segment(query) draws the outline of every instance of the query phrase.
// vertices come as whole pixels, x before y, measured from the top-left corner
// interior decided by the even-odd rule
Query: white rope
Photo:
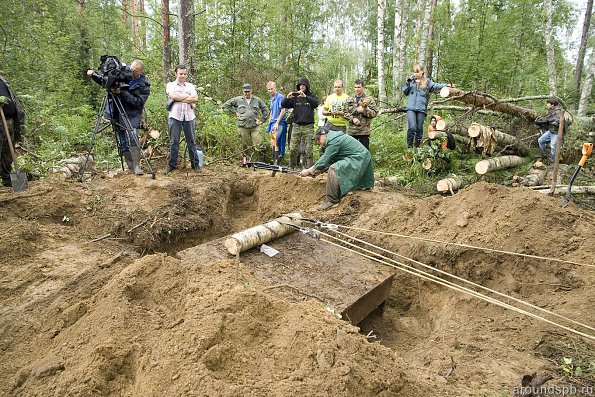
[[[545,260],[582,266],[592,267],[595,268],[595,265],[575,262],[549,257],[545,257],[527,254],[524,254],[508,251],[476,246],[465,244],[432,239],[420,237],[404,235],[395,233],[383,232],[374,230],[352,227],[341,225],[336,226],[350,230],[374,233],[417,240],[455,246],[480,250],[524,257],[535,259]]]
[[[347,250],[377,262],[384,264],[413,275],[436,283],[460,292],[466,293],[470,295],[494,304],[542,321],[575,334],[579,335],[595,341],[595,336],[579,331],[570,327],[559,324],[553,321],[527,311],[482,294],[468,288],[459,286],[446,280],[441,279],[436,276],[412,267],[405,264],[373,252],[361,247],[358,247],[354,244],[341,240],[338,238],[323,232],[319,232],[324,236],[338,240],[344,243],[375,255],[371,256],[347,247],[338,244],[326,239],[321,240],[333,245]],[[386,259],[399,265],[398,266],[390,263],[382,259]]]
[[[507,299],[512,300],[536,310],[540,311],[567,321],[588,329],[595,331],[595,328],[571,319],[564,316],[540,307],[534,305],[530,303],[514,297],[489,288],[458,276],[410,258],[367,242],[352,236],[335,230],[334,232],[338,234],[382,251],[399,257],[403,259],[407,260],[431,270],[453,278],[462,282],[467,283],[473,286],[498,295]]]

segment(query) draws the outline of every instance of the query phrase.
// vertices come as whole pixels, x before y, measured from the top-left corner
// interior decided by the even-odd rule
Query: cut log
[[[234,234],[224,241],[224,245],[230,254],[236,255],[258,245],[263,244],[292,232],[296,229],[286,223],[297,223],[293,219],[285,216],[282,217],[277,218],[267,223],[250,228]],[[299,218],[299,214],[291,214],[294,215]]]
[[[538,115],[534,110],[510,104],[511,103],[502,102],[496,98],[488,94],[477,92],[468,92],[452,87],[443,87],[439,95],[444,98],[450,98],[470,105],[484,109],[491,110],[516,116],[521,117],[531,122],[534,122]]]
[[[475,167],[476,172],[480,175],[483,175],[489,172],[515,167],[519,166],[523,164],[523,158],[518,156],[502,156],[483,160],[478,162]]]
[[[529,152],[529,148],[515,137],[498,130],[492,127],[474,123],[469,126],[468,131],[469,136],[476,137],[490,135],[495,139],[498,148],[511,148],[513,151],[521,156],[526,156]]]
[[[437,110],[459,111],[462,112],[471,112],[486,115],[501,116],[501,113],[496,112],[489,110],[478,110],[472,107],[459,106],[449,105],[428,105],[428,110],[436,111]]]
[[[571,186],[571,194],[595,194],[595,186]],[[551,187],[544,189],[535,189],[536,192],[557,195],[563,195],[566,193],[567,187],[561,186],[557,186],[552,193]]]
[[[447,121],[443,119],[436,122],[436,130],[443,131],[448,131],[455,135],[458,135],[466,137],[468,136],[467,127],[461,124],[450,121]]]
[[[428,138],[431,140],[440,139],[438,138],[443,138],[447,137],[447,135],[445,131],[440,131],[436,130],[434,131],[428,131]]]
[[[70,158],[65,161],[65,165],[61,167],[58,171],[64,175],[64,177],[68,178],[78,174],[81,167],[85,164],[87,155],[85,154],[74,158]],[[93,163],[93,156],[89,155],[88,163]]]
[[[451,178],[448,178],[442,179],[437,182],[437,188],[438,192],[453,192],[459,189],[464,185],[463,181],[459,178],[449,177]]]

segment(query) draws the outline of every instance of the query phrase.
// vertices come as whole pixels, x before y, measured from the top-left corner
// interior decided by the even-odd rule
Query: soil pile
[[[17,396],[79,395],[260,396],[395,396],[510,395],[524,373],[546,371],[556,375],[562,354],[589,362],[594,346],[559,329],[398,272],[384,314],[368,317],[358,329],[325,310],[325,305],[314,299],[290,302],[243,266],[229,260],[211,260],[178,252],[265,221],[287,212],[312,210],[324,194],[324,184],[317,180],[227,168],[207,169],[201,175],[180,173],[154,180],[124,174],[83,184],[52,179],[31,183],[29,190],[15,195],[7,189],[0,192],[0,255],[3,259],[0,269],[0,394]],[[531,191],[478,183],[452,197],[411,198],[395,192],[356,192],[347,196],[338,208],[310,216],[344,225],[471,244],[592,264],[594,216],[572,205],[563,209],[555,199]],[[358,231],[358,235],[387,248],[588,324],[594,313],[593,268],[517,257]]]

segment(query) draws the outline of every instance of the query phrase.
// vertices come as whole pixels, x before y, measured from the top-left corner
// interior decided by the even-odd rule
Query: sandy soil
[[[0,395],[13,396],[513,396],[524,374],[547,373],[554,377],[547,385],[573,385],[595,395],[595,343],[559,328],[396,270],[391,294],[382,314],[375,313],[355,327],[326,310],[324,303],[312,298],[290,299],[280,290],[267,288],[272,282],[230,257],[217,259],[196,253],[192,248],[291,211],[301,211],[316,219],[359,228],[475,245],[578,262],[580,266],[358,231],[355,235],[393,251],[594,327],[595,279],[595,216],[573,204],[563,209],[558,199],[529,190],[479,182],[450,197],[415,198],[393,191],[353,192],[337,208],[323,213],[312,211],[325,192],[322,181],[282,174],[272,177],[268,172],[211,166],[201,174],[176,173],[154,179],[123,174],[80,183],[52,178],[30,183],[29,190],[15,195],[8,189],[0,189]],[[585,370],[584,376],[561,377],[562,357],[570,357]]]

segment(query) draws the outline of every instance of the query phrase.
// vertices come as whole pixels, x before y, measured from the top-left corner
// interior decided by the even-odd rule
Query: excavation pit
[[[325,304],[327,309],[355,325],[359,323],[370,314],[376,311],[381,311],[390,294],[394,274],[392,270],[366,258],[303,233],[294,232],[265,243],[280,252],[271,257],[260,251],[260,245],[240,254],[240,262],[253,273],[255,277],[270,285],[266,288],[276,290],[287,299],[296,302],[311,298],[316,299]],[[183,251],[178,254],[183,260],[195,260],[199,258],[207,263],[214,260],[232,258],[222,243],[229,237],[225,237]]]

